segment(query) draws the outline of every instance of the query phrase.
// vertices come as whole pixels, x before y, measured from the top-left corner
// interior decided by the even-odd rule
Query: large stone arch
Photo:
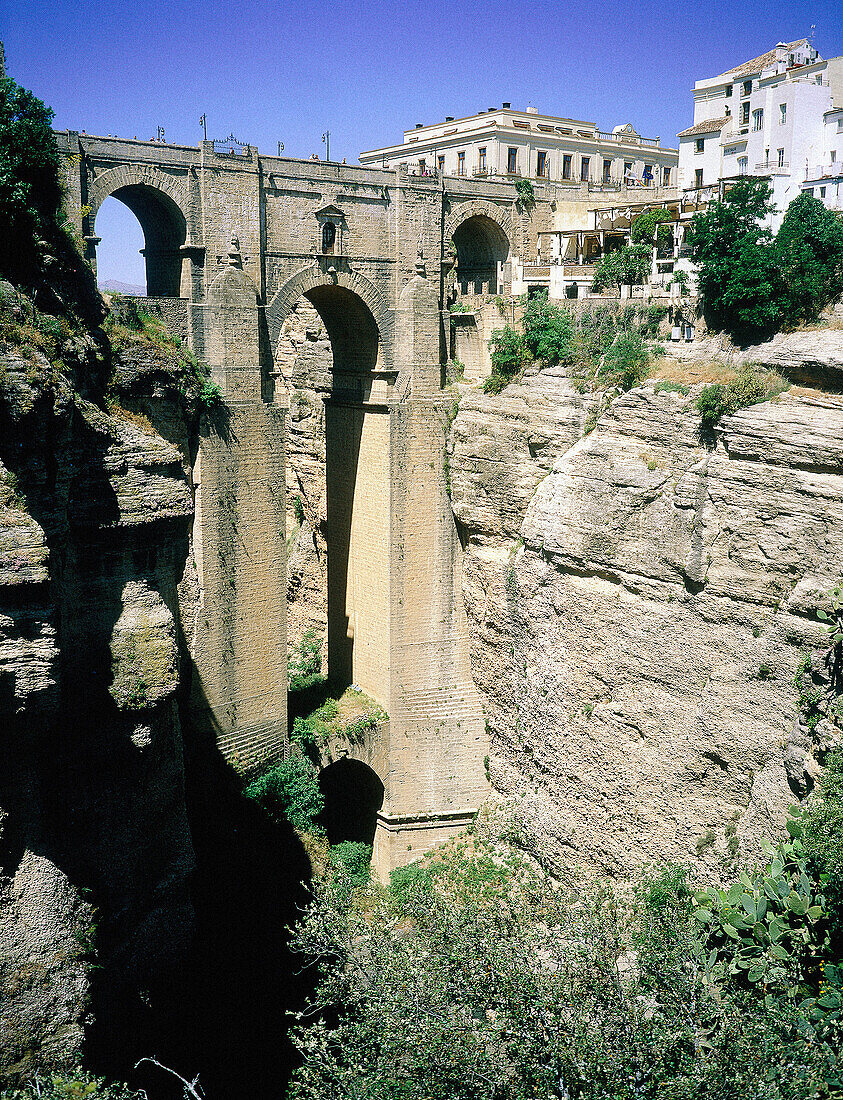
[[[510,259],[514,228],[508,212],[490,201],[480,199],[460,203],[446,221],[446,239],[452,242],[456,252],[456,268],[454,272],[454,289],[457,294],[468,295],[498,294],[501,289],[502,265]]]
[[[357,272],[338,271],[329,275],[314,263],[298,271],[284,282],[272,298],[266,309],[267,324],[270,338],[274,346],[284,319],[299,298],[320,287],[340,286],[354,294],[367,306],[378,328],[380,342],[384,355],[389,356],[390,351],[393,317],[381,293],[372,281]]]
[[[135,215],[143,230],[145,246],[143,252],[146,261],[147,293],[152,297],[176,297],[189,292],[182,279],[186,247],[190,242],[190,215],[187,180],[172,175],[153,165],[126,164],[105,171],[91,182],[87,196],[92,224],[104,200],[113,196],[126,205]]]
[[[456,205],[448,216],[445,225],[445,238],[446,242],[450,241],[461,224],[475,217],[484,217],[497,224],[500,229],[506,237],[511,250],[515,235],[515,228],[510,212],[500,205],[484,199],[477,199],[462,202]]]
[[[190,219],[190,208],[187,185],[187,177],[179,178],[165,172],[154,165],[126,164],[104,171],[90,182],[88,190],[88,205],[90,209],[90,217],[94,220],[103,201],[120,189],[132,187],[148,187],[169,197],[179,209],[187,225]]]

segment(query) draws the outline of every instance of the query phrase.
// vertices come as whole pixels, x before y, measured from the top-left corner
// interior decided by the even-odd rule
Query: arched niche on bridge
[[[348,757],[340,759],[324,768],[319,775],[319,784],[324,800],[324,809],[321,815],[329,843],[334,844],[348,841],[372,845],[377,822],[377,815],[384,802],[385,790],[383,783],[372,768],[360,761]]]
[[[324,444],[324,488],[319,483],[318,464],[306,459],[301,469],[291,468],[287,480],[290,500],[297,500],[299,517],[288,515],[288,521],[310,524],[318,557],[324,536],[328,674],[334,690],[339,691],[353,683],[388,707],[390,667],[390,480],[391,426],[388,404],[392,373],[385,369],[384,308],[373,287],[354,273],[322,274],[317,267],[290,280],[277,293],[267,309],[268,327],[274,350],[276,374],[290,393],[291,419],[302,455],[317,454]],[[321,332],[310,309],[302,309],[303,301],[316,310],[325,332]],[[325,366],[325,333],[330,347],[330,367]]]
[[[451,240],[456,255],[455,290],[458,295],[499,294],[502,290],[499,279],[499,265],[509,261],[514,230],[507,212],[483,200],[459,205],[446,224],[447,239]]]
[[[121,202],[135,215],[143,231],[147,294],[151,297],[190,297],[183,246],[187,243],[188,231],[185,213],[188,207],[187,196],[183,183],[152,165],[124,165],[103,173],[91,183],[89,193],[91,216],[95,219],[103,202],[110,196]]]

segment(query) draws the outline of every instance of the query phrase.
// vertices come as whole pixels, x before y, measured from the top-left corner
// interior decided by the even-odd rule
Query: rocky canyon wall
[[[464,593],[472,634],[472,669],[484,699],[492,740],[492,785],[506,798],[522,842],[563,872],[574,867],[624,877],[649,860],[704,862],[716,874],[742,854],[752,860],[761,838],[779,830],[788,806],[812,787],[823,748],[798,720],[794,675],[802,654],[822,645],[826,636],[816,615],[819,600],[840,575],[843,556],[843,403],[839,395],[797,388],[728,417],[705,439],[691,393],[672,392],[652,382],[617,398],[590,433],[582,436],[583,401],[560,372],[544,371],[494,397],[467,390],[452,428],[453,507],[467,541]],[[824,349],[813,343],[812,359],[838,359],[843,341],[828,333]]]

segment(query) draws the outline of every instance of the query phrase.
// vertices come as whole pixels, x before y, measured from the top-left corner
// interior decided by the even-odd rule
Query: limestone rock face
[[[790,803],[812,783],[810,750],[793,762],[798,703],[792,680],[803,651],[822,646],[825,636],[815,614],[818,601],[839,575],[843,547],[843,402],[838,396],[798,393],[743,410],[723,421],[713,440],[702,441],[692,396],[654,392],[653,383],[618,398],[593,432],[580,439],[565,409],[573,399],[565,379],[542,374],[491,400],[474,396],[462,405],[453,427],[451,467],[454,507],[468,538],[464,592],[472,634],[472,669],[484,699],[492,737],[492,784],[518,808],[524,840],[562,871],[575,866],[623,877],[648,860],[703,860],[714,873],[729,866],[740,850],[752,857],[760,838],[779,826]],[[551,437],[543,452],[557,455],[549,475],[525,439],[532,430]],[[535,411],[555,406],[553,418]]]
[[[0,785],[0,1077],[75,1059],[91,1019],[107,1032],[110,1004],[134,996],[184,948],[193,925],[187,884],[194,860],[185,807],[181,730],[175,695],[179,674],[176,624],[180,615],[178,590],[186,570],[193,503],[179,448],[125,418],[105,415],[44,362],[25,362],[10,353],[0,365]]]
[[[327,545],[325,531],[327,512],[325,472],[325,420],[324,399],[331,390],[332,353],[330,341],[319,314],[306,298],[300,298],[284,322],[275,351],[276,366],[288,395],[289,408],[286,479],[289,543],[288,570],[288,649],[294,647],[308,631],[315,631],[324,638],[327,630]]]

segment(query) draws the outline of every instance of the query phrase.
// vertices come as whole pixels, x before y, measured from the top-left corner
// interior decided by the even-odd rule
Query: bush
[[[358,842],[346,841],[332,846],[329,851],[328,864],[335,874],[339,874],[350,887],[360,888],[369,882],[372,853],[372,845]]]
[[[130,1090],[126,1085],[107,1081],[81,1069],[66,1071],[55,1071],[44,1074],[38,1074],[16,1087],[0,1091],[0,1100],[74,1100],[146,1100],[146,1092]]]
[[[622,390],[626,391],[639,384],[646,378],[649,369],[650,355],[646,345],[639,332],[627,331],[619,334],[605,353],[599,372],[600,376],[612,379]]]
[[[776,372],[760,369],[751,364],[744,364],[738,368],[735,378],[724,384],[718,383],[704,387],[696,403],[702,419],[702,426],[706,429],[711,429],[723,415],[731,414],[742,408],[767,400],[786,389],[788,384],[784,378]]]
[[[322,637],[316,629],[311,628],[306,631],[299,643],[291,647],[287,662],[288,689],[292,692],[305,690],[322,679],[321,673],[322,661]]]
[[[524,344],[533,357],[551,365],[568,362],[573,354],[573,322],[570,312],[550,303],[545,292],[528,300],[523,316]]]
[[[282,761],[251,782],[244,791],[245,796],[258,804],[274,824],[287,822],[299,831],[321,834],[323,830],[317,820],[324,807],[324,799],[319,787],[317,770],[301,753],[295,752],[287,759]]]
[[[781,986],[747,981],[740,945],[724,922],[717,923],[723,935],[709,945],[711,919],[696,919],[686,869],[670,867],[650,871],[627,906],[605,887],[571,894],[493,849],[447,851],[429,866],[412,865],[394,873],[388,895],[371,888],[357,897],[316,885],[313,904],[293,934],[293,950],[318,963],[320,977],[313,1004],[302,1013],[292,1037],[303,1059],[290,1091],[295,1100],[331,1100],[366,1095],[385,1100],[530,1100],[537,1097],[577,1100],[698,1100],[729,1100],[746,1095],[758,1100],[820,1100],[839,1088],[835,1033],[823,1020],[810,1021],[799,1002],[780,994]],[[784,900],[794,927],[813,919],[790,909]],[[796,871],[783,865],[777,883]],[[814,1009],[816,983],[805,1011]],[[738,907],[745,916],[742,881]]]
[[[488,393],[500,393],[503,388],[519,374],[531,357],[523,336],[507,324],[503,329],[493,329],[489,343],[491,354],[492,372],[484,383],[484,391]]]
[[[807,860],[813,877],[821,883],[828,912],[831,953],[838,960],[843,959],[843,752],[839,751],[829,758],[816,795],[811,799],[806,810],[803,839]]]

